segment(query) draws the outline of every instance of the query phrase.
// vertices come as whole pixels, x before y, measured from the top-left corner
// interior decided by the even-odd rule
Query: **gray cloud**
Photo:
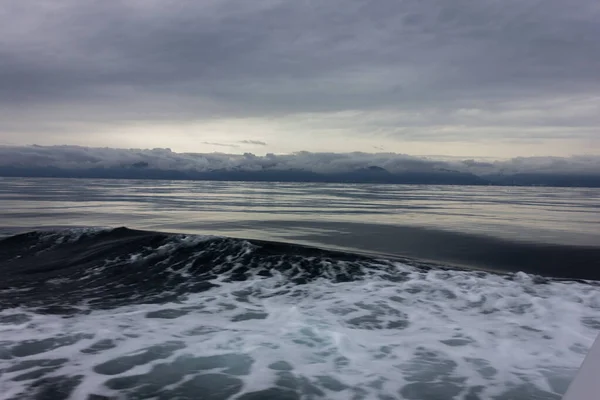
[[[485,134],[500,137],[517,136],[520,128],[553,127],[538,134],[540,138],[576,135],[595,138],[600,120],[597,94],[600,87],[600,11],[595,0],[513,0],[395,1],[334,0],[326,1],[259,0],[250,2],[239,0],[150,2],[118,0],[109,2],[86,0],[26,0],[17,2],[4,2],[0,22],[0,129],[7,131],[81,131],[81,124],[147,120],[180,121],[236,117],[285,117],[293,114],[356,111],[371,113],[385,112],[394,117],[358,122],[358,135],[382,133],[396,137],[428,138],[423,126],[452,125],[466,128],[459,136],[476,137],[483,134],[469,132],[469,126],[507,128]],[[444,136],[430,128],[432,139]],[[551,101],[564,101],[562,107]]]
[[[127,166],[141,163],[150,168],[161,170],[188,171],[234,170],[238,171],[289,170],[299,170],[320,173],[337,173],[350,172],[375,166],[383,168],[392,173],[401,173],[409,171],[426,171],[453,170],[477,175],[533,173],[554,174],[600,174],[600,156],[552,157],[519,157],[503,161],[491,161],[453,158],[449,159],[418,157],[392,153],[321,153],[301,152],[285,155],[268,154],[264,156],[257,156],[251,153],[240,154],[208,153],[179,153],[166,149],[131,149],[97,148],[74,146],[0,146],[0,166],[35,168],[53,167],[67,169],[109,168]]]
[[[266,146],[267,144],[266,142],[257,140],[241,140],[243,141],[239,141],[239,143],[246,144],[256,145],[261,146]]]
[[[225,147],[236,148],[240,147],[238,146],[240,145],[224,143],[214,142],[210,142],[204,141],[200,143],[213,146]]]

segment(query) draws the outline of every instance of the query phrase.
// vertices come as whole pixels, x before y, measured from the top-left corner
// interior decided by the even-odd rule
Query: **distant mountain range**
[[[449,170],[390,172],[381,167],[372,166],[351,171],[324,173],[291,169],[286,170],[270,169],[255,171],[235,169],[230,170],[222,169],[205,171],[158,169],[149,167],[142,161],[129,166],[100,168],[96,167],[72,169],[53,167],[0,166],[0,176],[9,177],[79,178],[116,179],[200,180],[230,181],[285,182],[359,183],[388,184],[472,185],[532,186],[583,187],[600,187],[600,174],[552,174],[536,173],[498,174],[478,176],[472,173]]]
[[[288,154],[257,156],[253,154],[195,153],[179,153],[166,149],[138,149],[94,148],[78,146],[0,146],[0,176],[15,177],[134,179],[195,180],[281,182],[309,182],[401,184],[462,185],[547,186],[576,187],[600,187],[600,156],[546,157],[521,157],[500,161],[455,160],[445,161],[393,153],[322,153],[300,152]]]

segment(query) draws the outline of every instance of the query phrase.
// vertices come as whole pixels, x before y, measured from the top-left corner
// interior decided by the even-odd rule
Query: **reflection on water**
[[[143,229],[224,234],[277,240],[295,234],[311,232],[328,233],[327,223],[347,223],[347,230],[362,224],[393,226],[412,226],[488,235],[509,239],[562,244],[595,245],[600,242],[600,189],[562,188],[341,184],[225,182],[98,180],[66,179],[24,179],[0,178],[0,225],[5,233],[42,226],[126,226]]]

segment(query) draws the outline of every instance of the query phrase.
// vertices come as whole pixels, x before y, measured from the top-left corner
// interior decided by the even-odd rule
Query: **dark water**
[[[71,399],[197,399],[560,399],[600,328],[600,286],[589,279],[598,279],[599,190],[582,189],[335,185],[2,179],[0,183],[0,228],[6,238],[0,242],[0,398]],[[121,226],[145,230],[97,228]]]

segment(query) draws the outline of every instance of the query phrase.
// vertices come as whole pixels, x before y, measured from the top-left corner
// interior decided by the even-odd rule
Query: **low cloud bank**
[[[600,156],[548,157],[520,157],[507,160],[490,162],[477,160],[439,160],[393,153],[320,153],[300,152],[283,155],[270,154],[259,156],[249,153],[243,155],[218,153],[177,153],[167,149],[133,149],[93,148],[77,146],[0,146],[0,176],[77,177],[118,178],[243,180],[272,181],[355,182],[394,183],[535,185],[574,186],[600,187]]]

